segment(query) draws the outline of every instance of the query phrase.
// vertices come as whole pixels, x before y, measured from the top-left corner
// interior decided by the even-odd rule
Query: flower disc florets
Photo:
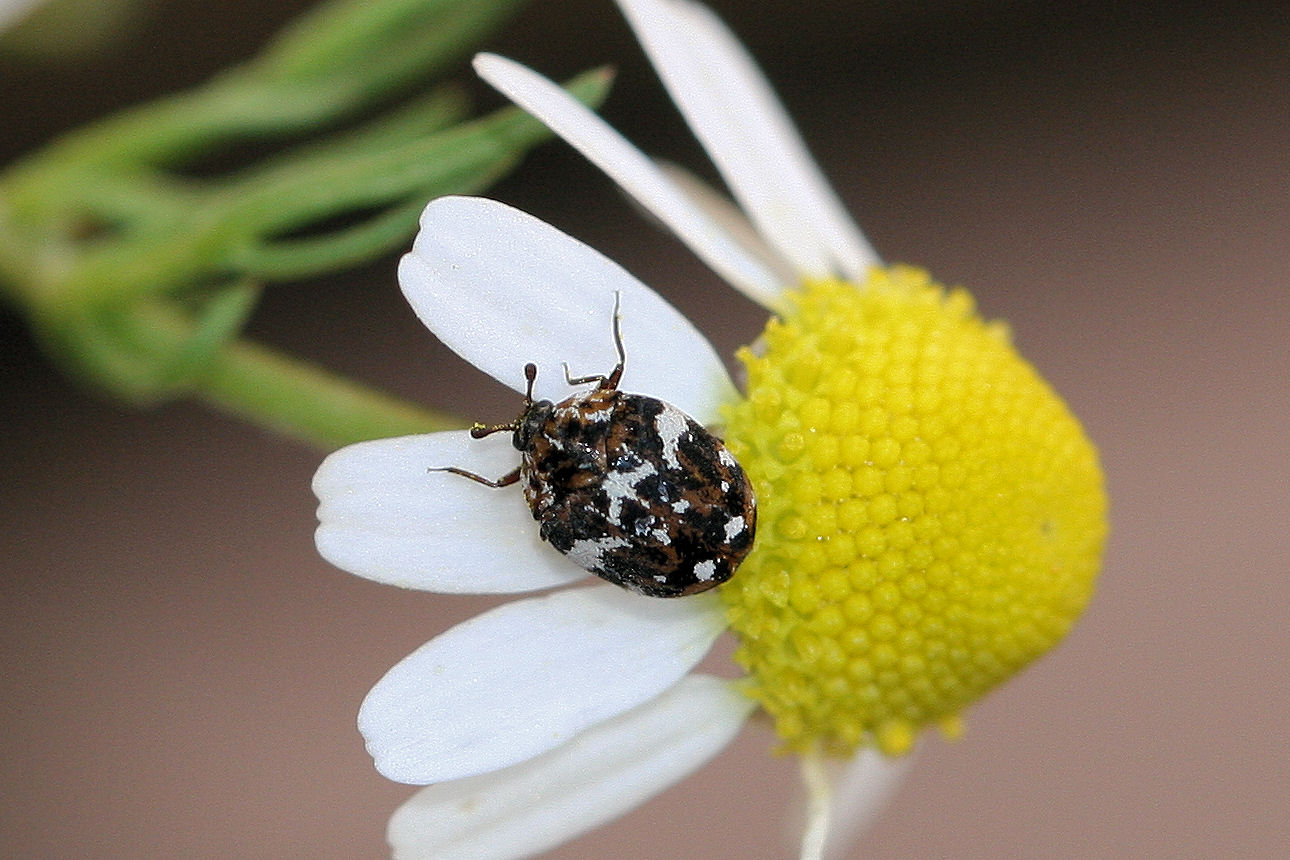
[[[789,311],[768,323],[758,352],[741,352],[748,372],[747,399],[727,410],[727,442],[747,471],[758,493],[761,523],[757,547],[721,592],[740,643],[736,658],[749,674],[747,692],[769,712],[789,749],[844,755],[869,742],[892,754],[908,750],[919,728],[935,722],[952,731],[962,709],[1058,642],[1091,597],[1105,535],[1105,498],[1095,450],[1063,402],[1011,345],[1006,327],[981,320],[965,290],[943,290],[918,269],[874,270],[863,286],[834,281],[809,283],[791,297]]]

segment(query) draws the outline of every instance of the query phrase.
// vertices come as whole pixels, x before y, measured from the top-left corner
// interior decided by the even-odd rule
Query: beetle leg
[[[572,385],[591,383],[597,383],[597,387],[603,389],[616,389],[623,372],[625,360],[625,354],[620,331],[620,315],[619,311],[621,296],[620,291],[615,291],[615,301],[612,319],[612,328],[618,363],[610,374],[589,375],[575,378],[570,376],[568,365],[563,363],[564,372],[567,384]]]
[[[448,472],[462,476],[484,485],[495,488],[502,488],[517,483],[520,478],[520,467],[496,480],[490,479],[472,472],[455,467],[432,467],[427,471],[439,471]]]

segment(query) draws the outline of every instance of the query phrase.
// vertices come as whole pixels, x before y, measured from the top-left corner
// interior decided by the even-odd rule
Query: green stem
[[[465,427],[466,422],[424,409],[364,387],[315,366],[246,341],[238,341],[224,349],[208,369],[204,385],[196,397],[224,411],[326,450],[369,439],[416,434]]]
[[[328,451],[361,440],[463,428],[468,422],[414,405],[347,380],[316,365],[283,354],[242,338],[215,350],[186,383],[193,397],[228,413]],[[137,305],[113,326],[131,351],[138,351],[147,367],[161,367],[182,354],[196,332],[197,325],[183,313],[158,301]]]

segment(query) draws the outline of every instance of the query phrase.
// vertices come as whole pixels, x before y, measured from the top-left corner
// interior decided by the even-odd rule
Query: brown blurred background
[[[895,803],[851,855],[866,858],[1290,857],[1290,612],[1290,385],[1290,13],[1282,2],[1146,3],[983,1],[913,3],[714,2],[762,61],[838,189],[881,252],[972,288],[986,314],[1010,320],[1020,348],[1068,399],[1102,449],[1113,505],[1113,534],[1097,599],[1065,645],[969,713],[967,737],[952,745],[932,736]],[[334,571],[313,553],[310,478],[322,455],[187,404],[137,414],[105,401],[54,373],[9,312],[2,313],[1,492],[0,854],[7,857],[380,858],[385,817],[410,791],[376,775],[353,724],[365,690],[398,658],[487,601],[400,592]],[[66,68],[0,61],[0,152],[6,159],[108,109],[196,81],[252,49],[305,2],[161,0],[117,50]],[[515,397],[454,359],[420,328],[397,294],[392,258],[341,278],[273,289],[251,329],[261,338],[422,401],[503,420]],[[756,728],[699,775],[617,823],[554,853],[553,857],[789,857],[778,822],[797,791],[793,763],[766,755],[774,738]],[[726,354],[755,335],[763,316],[632,212],[606,181],[561,145],[548,145],[494,192],[604,250],[696,318]],[[606,61],[623,69],[606,115],[647,149],[709,172],[608,0],[538,0],[490,46],[557,76]]]

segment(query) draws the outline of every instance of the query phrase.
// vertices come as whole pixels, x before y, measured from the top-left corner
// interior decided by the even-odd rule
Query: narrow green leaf
[[[13,169],[11,192],[20,192],[22,185],[40,186],[49,172],[56,172],[62,164],[96,164],[120,168],[131,165],[179,166],[222,146],[251,139],[278,138],[316,129],[356,115],[377,100],[386,100],[461,58],[498,25],[521,0],[335,0],[299,20],[257,58],[225,72],[201,86],[130,109],[64,136]]]
[[[254,309],[261,293],[260,287],[249,279],[243,279],[219,290],[206,300],[195,316],[195,325],[188,337],[179,344],[170,360],[158,365],[158,386],[174,391],[192,387],[200,382],[214,362],[218,353],[238,336]]]
[[[309,160],[302,164],[290,163],[271,173],[250,173],[228,189],[229,212],[222,218],[246,236],[275,236],[307,230],[311,225],[351,212],[419,198],[423,204],[433,197],[479,189],[482,178],[493,177],[538,142],[551,136],[545,126],[513,106],[483,118],[395,148],[333,159]],[[605,69],[581,74],[567,85],[574,95],[589,104],[598,104],[607,92],[611,77]],[[250,247],[239,249],[240,261],[255,250]]]
[[[414,229],[424,204],[419,198],[401,206],[394,207],[350,228],[308,238],[270,242],[247,249],[233,260],[234,267],[264,281],[297,280],[346,268],[377,258],[407,244],[407,238]],[[495,179],[491,176],[479,176],[479,187],[484,187]]]
[[[420,42],[427,69],[441,67],[463,56],[461,46],[475,44],[519,5],[520,0],[386,0],[377,2],[334,0],[320,5],[285,28],[253,64],[256,74],[281,79],[303,79],[313,77],[333,77],[335,69],[370,65],[374,48],[383,50]]]

